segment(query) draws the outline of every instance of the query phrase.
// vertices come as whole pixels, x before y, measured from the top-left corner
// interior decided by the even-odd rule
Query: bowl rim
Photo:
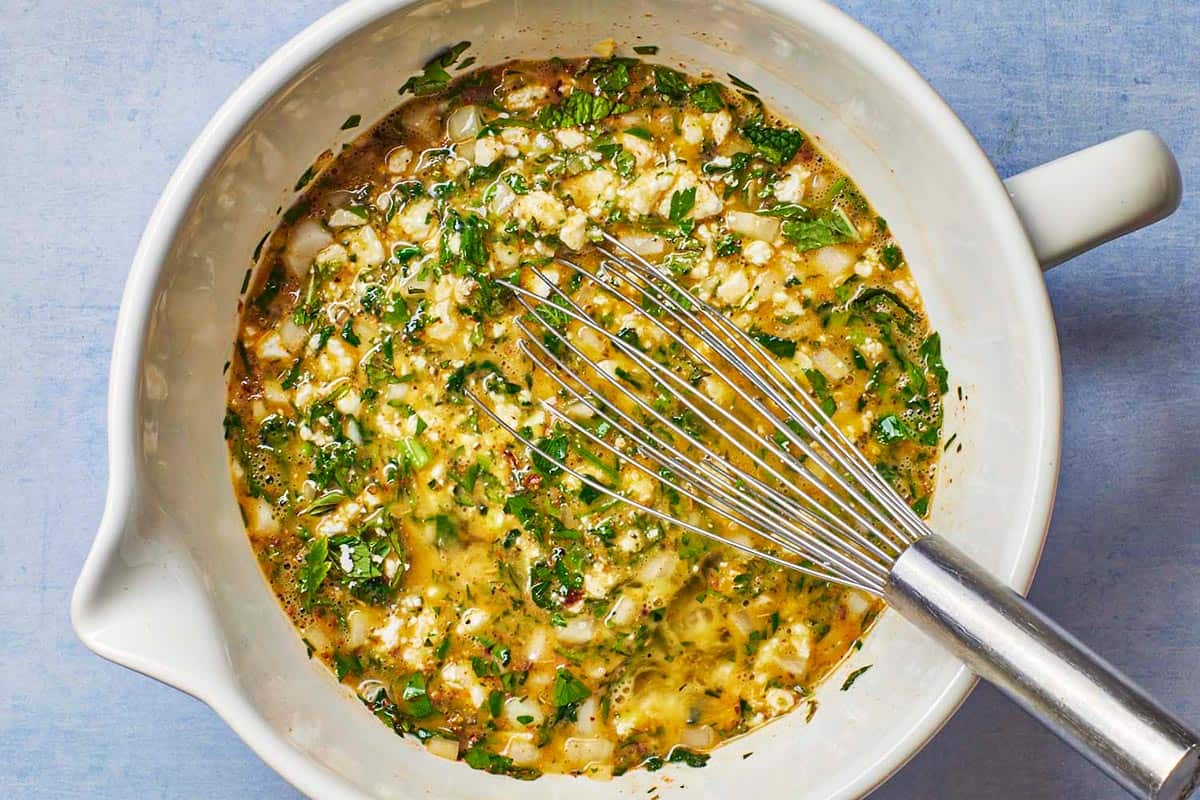
[[[109,480],[101,522],[71,598],[71,620],[77,635],[95,653],[194,695],[206,703],[270,766],[296,788],[310,796],[367,796],[322,765],[302,756],[262,719],[249,700],[232,686],[198,686],[169,670],[153,668],[96,640],[83,622],[105,574],[105,566],[114,558],[134,502],[137,484],[138,393],[146,335],[162,268],[200,190],[235,140],[269,100],[337,43],[382,18],[423,0],[350,0],[311,23],[274,52],[240,84],[199,133],[172,174],[146,224],[127,275],[115,329],[107,398]],[[1035,472],[1016,560],[1008,575],[997,576],[1023,594],[1029,589],[1043,548],[1052,513],[1061,445],[1062,392],[1058,342],[1048,292],[1028,237],[996,170],[970,131],[932,86],[894,49],[852,17],[823,0],[803,4],[803,19],[790,0],[745,0],[769,12],[795,20],[822,35],[841,41],[870,72],[885,76],[916,114],[926,117],[940,133],[941,145],[954,156],[956,168],[976,187],[980,207],[1012,241],[1008,269],[1016,293],[1034,324],[1028,331],[1038,357],[1029,372],[1040,391]],[[962,665],[936,699],[893,749],[862,769],[858,779],[842,788],[845,796],[865,796],[887,780],[923,748],[965,700],[977,679]]]

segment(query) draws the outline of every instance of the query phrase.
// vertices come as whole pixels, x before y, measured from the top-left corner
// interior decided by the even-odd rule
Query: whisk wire
[[[738,431],[765,450],[774,451],[777,445],[750,428],[745,423],[674,372],[650,358],[639,350],[596,323],[568,296],[548,281],[545,275],[535,268],[535,273],[565,305],[558,304],[562,311],[603,337],[653,377],[660,377],[677,389],[675,397],[698,418],[707,419],[706,414],[689,398],[697,398]],[[820,521],[883,559],[891,557],[860,532],[804,493],[798,493],[801,503],[792,496],[781,493],[748,471],[732,473],[738,482],[751,484],[785,515],[797,515],[811,526],[816,526],[814,512]],[[548,332],[605,381],[667,428],[673,427],[670,420],[576,348],[567,336],[552,327],[547,327]],[[724,426],[710,424],[710,428],[783,486],[792,485],[787,477]],[[798,473],[822,496],[839,507],[857,523],[867,529],[868,524],[858,513],[824,485],[801,464],[785,458],[782,462]],[[683,429],[672,428],[714,463],[723,463],[717,454]],[[821,528],[822,537],[837,543],[837,535]],[[524,297],[534,294],[518,287],[523,306],[530,308]],[[744,398],[762,413],[767,413],[753,398],[743,394]],[[669,333],[691,350],[689,345],[668,329]],[[652,438],[653,434],[643,429],[643,436]],[[543,363],[539,363],[548,372],[552,371]],[[522,329],[529,335],[528,329],[522,324]],[[564,259],[563,264],[575,267]]]
[[[747,491],[748,485],[724,471],[713,471],[713,465],[727,466],[719,455],[684,433],[705,455],[704,461],[690,459],[667,441],[657,437],[640,423],[618,408],[610,406],[597,407],[592,411],[620,434],[636,444],[639,452],[647,454],[674,475],[704,490],[706,497],[719,499],[724,508],[715,508],[705,498],[688,491],[659,471],[652,470],[577,423],[552,404],[543,401],[542,406],[555,418],[563,421],[609,453],[626,460],[649,477],[731,520],[751,532],[762,531],[765,524],[792,543],[824,559],[834,555],[827,544],[812,537],[809,531],[820,525],[802,508],[790,509],[802,522],[808,522],[808,528],[786,515],[789,509],[765,508],[758,488],[761,482],[754,480],[754,491]],[[551,378],[580,402],[587,403],[587,399],[530,352],[525,341],[522,350]],[[860,578],[865,579],[858,566],[874,572],[873,563],[860,559],[856,569]],[[533,339],[534,345],[550,356],[544,345]],[[609,409],[623,420],[624,424],[605,412]]]
[[[861,581],[818,569],[805,562],[798,563],[761,550],[745,543],[685,521],[615,491],[589,475],[573,468],[518,431],[470,389],[464,389],[464,394],[491,419],[524,446],[588,486],[611,498],[662,521],[721,543],[751,556],[762,558],[777,565],[819,578],[837,582],[870,591],[879,591],[876,581]],[[716,513],[724,513],[682,487],[673,487]]]
[[[602,421],[615,436],[612,441],[576,420],[551,398],[537,401],[556,427],[565,427],[611,456],[717,517],[772,544],[772,549],[754,545],[646,504],[570,465],[521,433],[470,388],[465,394],[524,446],[593,489],[663,521],[806,574],[881,593],[893,562],[927,529],[790,373],[758,342],[729,319],[616,238],[606,233],[596,249],[601,258],[595,272],[563,257],[555,261],[629,309],[634,318],[665,336],[671,350],[695,368],[688,379],[597,319],[537,266],[531,270],[544,289],[534,292],[513,281],[497,280],[527,313],[517,318],[520,352],[558,387],[557,398],[571,398],[575,407]],[[645,374],[661,397],[651,405],[638,381],[609,362],[599,363],[578,347],[567,327],[572,319]],[[657,405],[665,398],[718,438],[722,452]],[[730,408],[700,382],[709,377],[722,382],[739,402]],[[730,461],[731,456],[746,459],[749,470]],[[623,402],[643,418],[621,408]]]
[[[765,450],[771,452],[795,471],[816,491],[839,508],[865,531],[873,527],[857,511],[832,492],[798,460],[786,454],[779,442],[751,431],[712,399],[668,369],[665,373],[682,389],[702,401],[749,436]],[[807,415],[789,414],[782,419],[767,410],[758,399],[737,382],[731,381],[718,373],[719,378],[773,426],[775,436],[781,436],[816,463],[821,463],[823,458],[787,424],[788,416],[806,419]],[[572,316],[603,335],[636,360],[653,364],[656,371],[665,369],[638,351],[631,351],[630,345],[612,336],[610,332],[598,326],[568,297],[556,286],[551,285],[551,291],[581,314]],[[689,318],[691,314],[677,312],[672,306],[682,308],[681,302],[664,293],[653,298],[666,313],[703,341],[710,339]],[[691,355],[702,362],[707,358],[676,332],[642,308],[631,304],[631,311],[653,325],[683,347]],[[889,522],[836,471],[828,476],[843,491],[874,516],[877,525]],[[829,524],[841,527],[841,520],[804,493],[798,493],[799,500],[814,506]],[[560,259],[559,263],[593,279],[607,291],[628,302],[625,298],[599,278],[566,259]],[[615,269],[611,258],[606,263],[609,272],[635,288],[642,288]],[[845,527],[842,532],[853,537],[864,547],[873,548],[872,544],[852,529]],[[902,542],[898,545],[882,537],[894,549],[890,557],[879,553],[884,558],[898,556],[909,542]],[[726,352],[721,356],[736,366],[738,358]],[[688,404],[689,410],[703,417],[703,413]],[[661,292],[658,288],[651,286],[652,291]],[[715,339],[712,344],[724,346]],[[790,487],[791,483],[785,481],[782,485]],[[731,439],[735,445],[740,446],[738,441]]]
[[[689,303],[697,306],[695,313],[680,304],[677,298],[689,296],[686,290],[617,238],[603,231],[603,239],[628,256],[622,260],[603,247],[596,248],[616,267],[635,273],[650,285],[657,281],[667,285],[671,292],[659,291],[665,299],[664,306],[676,321],[686,326],[699,338],[722,355],[741,376],[766,393],[786,413],[802,422],[806,434],[825,446],[834,460],[863,486],[872,490],[872,499],[888,508],[902,527],[901,550],[929,531],[922,520],[899,498],[876,470],[868,463],[840,429],[830,423],[814,399],[800,386],[795,377],[782,368],[761,346],[724,315],[706,304],[689,299]],[[737,349],[736,355],[727,349],[726,340],[697,329],[692,323],[693,318],[713,322]],[[796,443],[795,432],[788,428],[782,434]],[[676,307],[686,313],[678,314],[672,307]]]

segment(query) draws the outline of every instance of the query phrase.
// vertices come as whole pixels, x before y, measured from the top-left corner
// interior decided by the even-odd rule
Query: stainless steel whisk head
[[[511,281],[498,281],[528,313],[518,318],[520,350],[557,390],[536,400],[555,422],[718,518],[753,535],[745,540],[714,529],[705,518],[641,503],[525,435],[493,408],[491,375],[463,390],[484,412],[535,453],[588,486],[662,520],[789,568],[874,593],[986,678],[1137,797],[1155,800],[1183,800],[1200,784],[1200,737],[1056,624],[927,527],[828,416],[799,380],[747,331],[678,284],[666,269],[654,265],[606,232],[596,247],[602,259],[594,271],[562,257],[556,260],[576,281],[594,283],[600,294],[666,339],[666,350],[643,351],[635,337],[610,330],[611,321],[578,303],[541,269],[533,268],[540,292]],[[580,344],[583,332],[605,344],[613,358],[594,359]],[[598,419],[604,428],[580,421]]]
[[[492,418],[533,451],[595,489],[675,525],[800,572],[881,594],[891,566],[909,545],[930,531],[792,375],[758,342],[712,306],[690,294],[671,277],[610,235],[603,233],[600,267],[593,272],[563,257],[556,261],[580,281],[592,281],[610,300],[665,336],[674,359],[659,359],[598,320],[537,267],[532,270],[546,290],[538,293],[511,282],[501,282],[529,314],[516,321],[524,335],[518,345],[534,366],[558,385],[557,397],[537,399],[552,419],[691,502],[761,539],[742,540],[638,502],[582,470],[572,468],[501,418],[478,393],[467,393]],[[635,375],[587,355],[564,327],[549,320],[564,317],[589,330],[635,366]],[[681,425],[665,413],[662,400],[688,411],[698,427]],[[605,438],[578,420],[583,416],[603,420],[612,433]],[[724,385],[722,393],[700,386],[698,375]],[[659,403],[648,401],[647,384],[652,384]],[[732,409],[713,394],[736,398]],[[559,399],[569,400],[573,410],[565,410]]]

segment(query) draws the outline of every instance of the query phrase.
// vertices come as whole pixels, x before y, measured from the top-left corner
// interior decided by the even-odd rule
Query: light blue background
[[[67,600],[100,515],[106,476],[104,410],[110,341],[128,263],[158,193],[185,149],[220,103],[265,57],[332,5],[318,0],[5,2],[0,5],[0,275],[7,333],[0,341],[0,503],[0,796],[49,798],[292,797],[296,794],[199,702],[90,655],[68,627]],[[1162,134],[1178,155],[1187,184],[1182,208],[1172,219],[1080,258],[1047,276],[1062,345],[1066,403],[1062,477],[1051,535],[1032,595],[1035,601],[1191,721],[1200,721],[1200,349],[1200,262],[1195,237],[1200,211],[1194,187],[1200,180],[1200,3],[1066,0],[978,3],[933,0],[887,3],[847,0],[842,4],[911,60],[961,115],[1005,176],[1129,129],[1148,127]],[[880,798],[1118,798],[1124,795],[990,689],[982,686],[938,738],[876,796]]]

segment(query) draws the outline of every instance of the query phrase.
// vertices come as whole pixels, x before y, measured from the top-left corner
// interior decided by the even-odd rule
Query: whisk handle
[[[978,676],[985,678],[1134,795],[1147,800],[1180,800],[1190,796],[1200,782],[1200,741],[1196,734],[1084,645],[944,539],[928,535],[900,556],[894,565],[883,595],[891,607],[960,657]]]

